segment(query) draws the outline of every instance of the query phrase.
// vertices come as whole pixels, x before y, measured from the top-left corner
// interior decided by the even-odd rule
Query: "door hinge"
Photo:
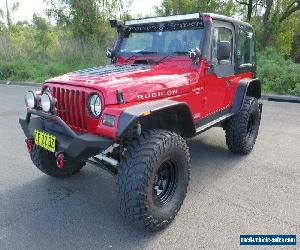
[[[226,85],[227,89],[229,86],[230,88],[231,82],[230,80],[226,80]]]

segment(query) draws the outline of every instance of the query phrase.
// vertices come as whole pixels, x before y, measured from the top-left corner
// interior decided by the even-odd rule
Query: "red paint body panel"
[[[198,67],[192,66],[192,60],[187,56],[175,56],[164,60],[159,64],[135,71],[122,73],[113,73],[108,75],[96,76],[69,74],[48,80],[44,85],[50,87],[53,93],[54,97],[58,99],[58,115],[69,124],[72,129],[83,132],[87,132],[96,134],[110,138],[116,138],[118,126],[119,118],[123,110],[128,107],[144,102],[167,98],[175,101],[187,103],[194,118],[195,122],[217,111],[231,106],[238,82],[243,78],[253,78],[252,72],[223,78],[219,78],[213,73],[208,74],[208,69],[210,66],[205,60],[201,60]],[[87,102],[89,95],[95,92],[99,93],[103,101],[103,111],[101,117],[97,119],[91,117],[87,109]],[[114,127],[105,126],[101,122],[104,114],[114,115],[116,120]],[[125,104],[118,104],[117,91],[122,91],[125,100]],[[117,65],[121,65],[125,62],[125,58],[120,57],[117,61]],[[157,60],[157,58],[144,56],[138,59],[152,59]],[[66,105],[66,101],[69,97],[71,101],[71,105]],[[132,58],[132,61],[126,63],[132,63],[136,58]],[[68,108],[68,113],[62,110]],[[230,85],[226,84],[229,79]],[[59,93],[57,89],[61,89]]]
[[[137,94],[152,93],[158,90],[178,89],[178,94],[188,93],[189,91],[191,81],[195,80],[195,75],[197,74],[196,70],[190,70],[191,60],[187,57],[174,57],[174,58],[158,65],[141,70],[132,72],[109,74],[111,75],[97,76],[85,76],[69,74],[48,80],[45,85],[52,83],[59,83],[68,85],[72,85],[75,90],[77,85],[78,86],[96,90],[102,93],[105,99],[104,98],[105,105],[117,104],[116,90],[123,90],[124,99],[128,102],[138,101]],[[149,98],[149,100],[157,99],[159,97]]]

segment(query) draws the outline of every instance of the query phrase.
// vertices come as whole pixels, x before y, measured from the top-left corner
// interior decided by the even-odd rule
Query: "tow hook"
[[[33,145],[34,143],[33,139],[25,139],[25,144],[26,142],[28,152],[31,153],[33,149]]]
[[[63,153],[59,152],[61,153],[56,153],[56,164],[58,168],[63,169],[64,167],[64,158],[65,158]]]

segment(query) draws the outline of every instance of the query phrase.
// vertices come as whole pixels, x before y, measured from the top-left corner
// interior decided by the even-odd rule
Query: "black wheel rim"
[[[176,165],[173,161],[169,160],[168,160],[161,164],[161,165],[156,172],[153,185],[153,199],[156,205],[161,206],[163,206],[170,201],[173,196],[174,195],[177,183],[177,170]]]
[[[254,133],[255,129],[255,118],[254,114],[251,114],[249,117],[247,128],[247,134],[250,138]]]

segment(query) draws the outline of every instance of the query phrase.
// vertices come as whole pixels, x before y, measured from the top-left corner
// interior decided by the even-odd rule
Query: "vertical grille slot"
[[[73,91],[71,90],[72,91],[68,91],[69,95],[68,98],[69,96],[68,100],[69,98],[69,108],[70,110],[69,114],[70,118],[70,125],[74,127],[75,127],[74,114],[74,100]]]
[[[57,87],[53,87],[52,92],[53,96],[57,99],[57,104],[56,106],[58,110],[58,114],[61,119],[65,121],[69,126],[76,129],[81,130],[87,131],[87,127],[85,103],[86,98],[85,97],[86,94],[85,91],[77,90],[71,90],[63,88]]]
[[[70,120],[70,111],[69,96],[69,91],[67,90],[65,90],[64,100],[64,104],[66,108],[65,112],[66,118],[66,123],[70,125],[71,125]]]
[[[78,108],[77,112],[75,114],[75,118],[77,122],[77,126],[78,128],[82,128],[84,126],[81,123],[81,117],[80,119],[81,111],[81,106],[79,101],[79,97],[80,93],[79,91],[74,92],[76,93],[75,95],[76,99],[75,97],[75,103],[79,105]]]
[[[80,123],[82,128],[86,129],[85,123],[84,110],[84,105],[85,107],[84,102],[85,104],[84,99],[84,94],[83,92],[79,92],[78,101],[79,104],[82,104],[80,108],[79,107],[79,111]]]
[[[64,89],[61,89],[60,91],[60,95],[58,101],[60,103],[58,103],[61,110],[60,115],[60,117],[64,120],[65,120],[66,114],[66,109],[67,109],[65,104],[64,101],[64,91],[65,93]]]
[[[82,105],[82,111],[83,115],[82,118],[83,116],[84,126],[85,130],[87,130],[87,124],[86,109],[86,93],[84,92],[82,92],[82,103],[81,101]]]
[[[57,93],[56,91],[57,106],[57,109],[60,110],[61,110],[60,101],[60,89],[58,88],[56,89]],[[60,113],[59,111],[58,115]]]

